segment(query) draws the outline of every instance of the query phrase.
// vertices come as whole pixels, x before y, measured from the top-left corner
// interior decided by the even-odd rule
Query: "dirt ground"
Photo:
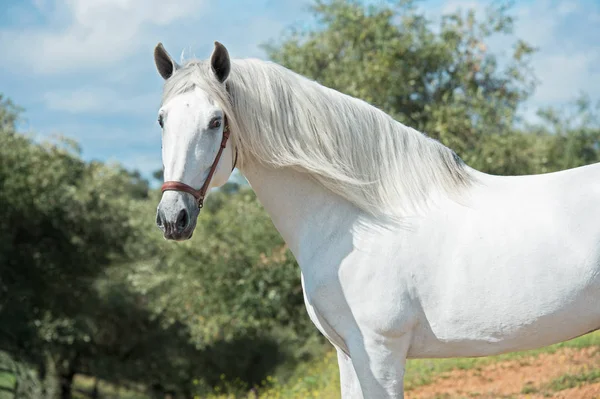
[[[585,382],[574,388],[557,391],[549,386],[552,381],[567,374],[574,375],[584,375],[600,368],[600,348],[595,347],[581,349],[565,348],[554,353],[495,363],[472,370],[457,370],[444,374],[429,385],[406,392],[407,399],[448,399],[477,398],[481,399],[502,398],[527,398],[532,399],[545,398],[596,399],[600,398],[600,382],[586,384]]]

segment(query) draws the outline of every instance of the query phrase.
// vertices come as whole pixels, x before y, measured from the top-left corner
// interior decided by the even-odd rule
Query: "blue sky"
[[[0,91],[26,110],[21,129],[43,137],[59,134],[76,139],[82,147],[84,158],[118,161],[147,175],[160,167],[160,132],[155,120],[162,84],[153,64],[152,51],[158,41],[162,41],[169,52],[178,57],[184,51],[187,56],[208,57],[215,39],[225,44],[234,58],[266,57],[259,45],[279,38],[286,27],[305,25],[311,17],[307,9],[310,0],[3,0],[0,9]],[[564,104],[584,91],[596,100],[600,99],[600,0],[573,1],[528,0],[517,2],[511,13],[517,17],[516,34],[540,49],[532,61],[540,84],[523,112],[530,117],[538,107]],[[418,4],[433,18],[461,7],[485,8],[489,1],[425,0]],[[500,39],[492,42],[492,51],[503,52],[511,43]]]

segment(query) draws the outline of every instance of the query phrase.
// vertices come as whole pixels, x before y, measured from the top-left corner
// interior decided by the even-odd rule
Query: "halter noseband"
[[[223,136],[219,150],[212,164],[207,177],[202,187],[198,190],[184,183],[176,181],[168,181],[163,184],[161,188],[162,192],[169,191],[182,191],[191,194],[195,199],[199,208],[202,209],[205,196],[213,176],[215,172],[223,152],[226,147],[230,134],[229,126],[225,117],[224,120]],[[237,148],[236,150],[235,157],[232,169],[232,172],[235,168],[237,161]]]

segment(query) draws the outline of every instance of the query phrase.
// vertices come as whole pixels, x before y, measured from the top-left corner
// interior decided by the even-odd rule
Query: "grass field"
[[[0,352],[0,399],[14,399],[14,394],[17,382],[15,376],[12,371],[14,370],[14,364],[9,357],[4,354],[5,353]]]
[[[16,377],[10,372],[4,371],[0,371],[0,399],[14,399],[14,395],[16,384]]]
[[[531,363],[540,362],[550,368],[559,370],[556,363],[563,361],[566,369],[579,371],[558,376],[547,383],[537,384],[534,376],[529,376],[517,396],[501,396],[505,398],[518,397],[526,397],[533,394],[539,394],[543,397],[577,386],[600,382],[600,331],[567,342],[536,350],[506,354],[491,357],[447,359],[409,359],[405,378],[406,398],[420,397],[419,388],[427,386],[433,396],[422,396],[440,399],[476,397],[480,398],[489,397],[475,391],[456,394],[435,393],[437,382],[465,378],[470,374],[481,379],[486,368],[498,369],[498,365],[506,365],[516,371],[515,374],[524,374],[525,368]],[[322,359],[303,365],[296,370],[295,377],[285,384],[274,383],[274,387],[262,391],[260,395],[261,399],[280,398],[286,399],[297,398],[339,398],[339,377],[335,352],[330,352]],[[508,373],[504,370],[493,378],[500,383]],[[590,399],[600,398],[600,391],[597,396],[589,396]],[[574,358],[581,351],[585,351],[582,356]],[[222,399],[227,396],[214,396]]]
[[[409,359],[405,378],[406,394],[407,399],[448,399],[477,398],[481,399],[502,398],[506,399],[519,398],[548,398],[591,399],[600,398],[600,331],[576,339],[541,349],[482,358],[432,359]],[[258,390],[260,399],[340,398],[336,352],[330,351],[321,358],[300,365],[289,380],[282,384],[270,376],[264,383],[265,387]],[[100,383],[101,398],[145,399],[145,395]],[[13,392],[16,382],[15,376],[8,371],[0,371],[0,399],[14,399]],[[81,392],[90,392],[93,385],[93,379],[80,376],[76,378],[74,397],[78,399],[88,397]],[[234,396],[215,393],[205,399],[226,399]],[[8,366],[0,355],[0,368]],[[256,398],[252,392],[247,398]]]

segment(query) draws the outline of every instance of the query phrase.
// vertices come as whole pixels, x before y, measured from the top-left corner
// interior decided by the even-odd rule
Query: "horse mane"
[[[189,60],[166,81],[163,96],[163,103],[174,96],[197,87],[203,90],[221,106],[228,118],[232,133],[231,139],[239,150],[239,163],[241,170],[247,163],[258,162],[275,167],[289,167],[308,173],[324,186],[370,214],[401,218],[428,203],[434,195],[444,194],[449,195],[457,194],[474,180],[462,160],[451,150],[437,141],[399,122],[370,104],[321,85],[272,62],[252,59],[232,60],[232,69],[227,82],[227,89],[215,79],[207,61]]]

